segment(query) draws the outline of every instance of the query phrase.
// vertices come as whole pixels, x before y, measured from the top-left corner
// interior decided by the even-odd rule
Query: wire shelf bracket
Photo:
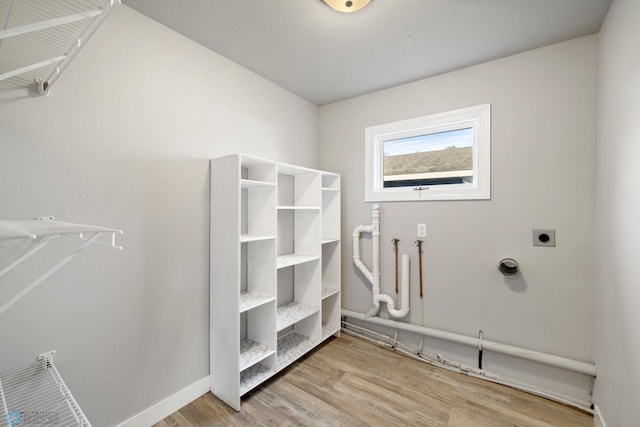
[[[46,40],[45,30],[53,29],[57,31],[55,39],[59,40],[61,34],[66,35],[66,40],[71,40],[70,44],[61,46],[59,51],[46,58],[39,58],[30,63],[0,73],[0,81],[25,74],[35,70],[55,65],[45,78],[35,78],[39,94],[46,96],[54,83],[83,47],[101,26],[117,6],[121,4],[121,0],[107,0],[98,5],[96,9],[84,10],[62,16],[58,16],[9,28],[12,16],[19,15],[21,19],[27,11],[16,11],[16,0],[11,0],[6,10],[6,14],[3,25],[0,29],[0,51],[2,51],[4,41],[11,38],[21,36],[26,37],[33,36],[31,43],[35,54],[40,48],[43,38]],[[32,10],[33,16],[41,19],[42,11],[38,10]],[[75,27],[68,25],[80,22],[84,24],[79,30]],[[52,9],[55,4],[49,4],[47,8]],[[60,13],[69,11],[61,8]],[[81,7],[82,3],[78,2],[77,8]],[[67,2],[67,7],[74,2]],[[24,56],[22,51],[20,56]]]
[[[35,220],[0,220],[0,240],[4,239],[27,238],[35,240],[39,238],[42,239],[25,253],[5,267],[0,272],[0,278],[8,273],[59,237],[66,237],[79,239],[81,243],[72,251],[9,299],[0,305],[0,314],[2,314],[27,294],[34,289],[54,273],[86,249],[93,244],[107,246],[117,250],[123,250],[121,246],[116,245],[115,236],[123,232],[116,229],[87,225],[67,223],[53,220],[53,217],[43,217]],[[109,242],[99,241],[98,239],[105,234],[112,236]]]

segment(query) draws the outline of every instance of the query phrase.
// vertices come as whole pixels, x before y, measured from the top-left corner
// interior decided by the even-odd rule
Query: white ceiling
[[[320,0],[123,0],[125,4],[317,105],[321,105],[428,77],[516,53],[598,32],[612,0],[372,0],[368,6],[358,12],[343,14],[330,9]]]

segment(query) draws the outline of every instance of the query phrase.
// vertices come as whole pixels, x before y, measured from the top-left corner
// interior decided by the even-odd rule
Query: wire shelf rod
[[[92,244],[96,245],[109,247],[118,250],[123,250],[123,246],[116,245],[115,238],[116,234],[122,234],[122,231],[111,232],[111,238],[109,242],[96,241]],[[84,237],[83,232],[78,235],[73,235],[67,234],[62,236],[74,239],[78,239],[86,242],[89,238]],[[0,272],[0,278],[2,275]]]
[[[0,271],[0,277],[4,276],[7,273],[34,254],[45,247],[53,240],[59,236],[55,235],[53,236],[46,236],[42,241],[27,252],[15,261],[10,264]]]
[[[37,69],[45,67],[49,65],[63,61],[66,57],[65,54],[57,57],[46,60],[20,68],[15,70],[0,74],[0,81],[14,77],[18,75],[24,74]]]
[[[5,417],[8,417],[8,407],[6,401],[5,395],[4,394],[3,387],[1,379],[0,380],[0,398],[2,402],[2,408],[4,412],[4,419],[8,419]]]
[[[8,9],[7,14],[5,20],[3,24],[2,31],[6,30],[8,27],[9,22],[11,17],[15,1],[16,0],[11,0]],[[0,39],[0,48],[1,50],[2,46],[4,39]]]
[[[58,18],[48,20],[7,29],[0,31],[0,40],[45,29],[92,18],[101,14],[102,10],[92,10]]]
[[[81,252],[97,240],[103,232],[96,232],[93,236],[86,241],[56,264],[30,284],[24,288],[0,307],[0,314],[1,314],[45,280],[55,272],[74,258]]]

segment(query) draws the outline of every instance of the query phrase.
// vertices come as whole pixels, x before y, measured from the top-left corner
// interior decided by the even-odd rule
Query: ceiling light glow
[[[368,4],[371,0],[323,0],[328,6],[338,11],[347,13],[352,12],[359,10]]]

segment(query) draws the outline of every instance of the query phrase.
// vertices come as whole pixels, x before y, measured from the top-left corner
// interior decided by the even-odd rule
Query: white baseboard
[[[597,427],[606,427],[606,424],[602,415],[597,405],[594,405],[594,426]]]
[[[197,381],[168,397],[117,425],[116,427],[148,427],[160,421],[204,394],[209,391],[209,378],[208,376]]]

